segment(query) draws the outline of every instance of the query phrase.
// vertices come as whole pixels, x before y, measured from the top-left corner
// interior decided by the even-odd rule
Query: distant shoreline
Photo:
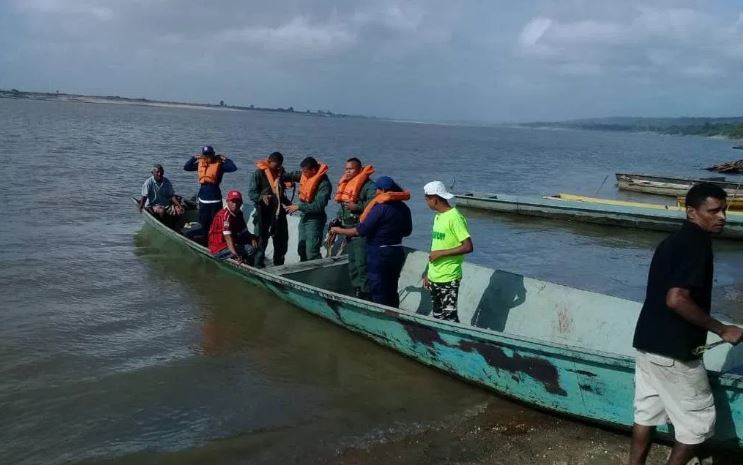
[[[320,110],[312,111],[308,109],[303,111],[296,110],[292,107],[284,108],[271,108],[267,107],[226,105],[223,101],[217,104],[155,100],[144,98],[135,98],[115,96],[101,96],[78,94],[40,92],[0,89],[0,98],[48,101],[77,102],[82,103],[105,104],[132,105],[168,108],[201,109],[229,111],[256,111],[286,113],[319,117],[377,119],[368,116],[337,113],[327,110]]]
[[[618,117],[598,118],[556,122],[544,122],[522,123],[518,126],[536,129],[549,129],[553,130],[562,129],[646,133],[650,133],[670,135],[685,135],[700,136],[720,139],[737,140],[743,139],[743,117],[694,117],[660,118]]]

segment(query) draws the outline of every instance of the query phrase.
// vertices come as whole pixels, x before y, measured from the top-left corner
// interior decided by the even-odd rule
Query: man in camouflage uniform
[[[328,166],[320,163],[312,157],[307,157],[300,163],[300,170],[286,174],[285,179],[295,182],[299,182],[299,203],[289,205],[285,208],[287,213],[292,214],[298,211],[302,214],[299,224],[298,253],[302,262],[321,258],[321,248],[327,217],[325,209],[330,199],[332,186],[327,176]]]
[[[285,172],[283,166],[283,155],[279,152],[272,152],[266,160],[261,160],[256,163],[257,167],[251,179],[248,191],[248,197],[253,202],[255,209],[254,220],[254,233],[259,239],[259,243],[255,258],[255,266],[261,268],[265,266],[265,253],[269,240],[273,238],[273,266],[283,265],[288,246],[288,230],[286,212],[282,206],[291,204],[283,194],[283,186],[281,179]]]
[[[375,171],[371,165],[364,167],[359,159],[354,157],[347,160],[344,173],[339,182],[336,194],[336,201],[340,204],[335,225],[339,225],[343,228],[353,228],[359,224],[359,217],[366,207],[376,194],[376,187],[370,176]],[[369,287],[367,279],[366,238],[359,236],[347,237],[347,248],[349,276],[354,289],[355,297],[369,299]]]

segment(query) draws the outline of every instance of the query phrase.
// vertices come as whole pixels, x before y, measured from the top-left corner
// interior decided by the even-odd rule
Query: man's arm
[[[185,164],[183,169],[186,171],[197,171],[198,167],[198,161],[199,157],[197,156],[192,156]]]
[[[359,236],[359,232],[358,231],[355,227],[353,228],[332,227],[331,232],[349,237],[354,237]]]
[[[261,193],[258,186],[260,185],[260,176],[262,176],[262,171],[256,170],[251,178],[249,185],[248,192],[248,196],[251,201],[255,204],[259,203],[261,199]]]
[[[432,251],[430,254],[429,261],[433,261],[443,257],[454,256],[462,255],[471,253],[474,249],[473,244],[471,238],[466,238],[459,246],[454,248],[442,250]]]
[[[222,172],[224,173],[228,173],[237,171],[237,167],[232,160],[224,156],[222,156]]]
[[[150,179],[148,178],[143,184],[141,192],[141,197],[139,201],[139,212],[140,210],[141,212],[144,207],[146,201],[149,194],[150,184]]]
[[[383,215],[384,206],[381,203],[373,208],[365,220],[354,228],[348,228],[334,227],[330,229],[337,234],[345,235],[349,237],[362,236],[368,236],[370,232],[375,231],[378,227]]]
[[[673,287],[667,292],[666,299],[666,305],[687,321],[699,327],[712,332],[720,336],[723,340],[732,344],[738,344],[743,337],[743,330],[737,326],[733,325],[726,325],[713,318],[694,302],[688,289]]]
[[[235,259],[239,262],[242,262],[242,256],[238,253],[233,239],[231,234],[225,234],[224,236],[226,244],[234,259]]]
[[[301,171],[286,172],[286,171],[282,174],[281,182],[289,181],[290,182],[296,183],[300,181],[301,177]]]

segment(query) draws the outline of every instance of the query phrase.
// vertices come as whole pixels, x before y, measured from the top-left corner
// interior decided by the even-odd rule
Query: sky
[[[0,0],[0,88],[92,94],[170,100],[307,109],[426,121],[521,122],[612,116],[743,116],[743,0],[546,0],[542,1],[460,0],[342,0]]]

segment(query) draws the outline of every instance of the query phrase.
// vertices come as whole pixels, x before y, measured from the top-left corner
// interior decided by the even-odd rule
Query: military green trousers
[[[347,239],[347,245],[346,249],[348,257],[348,264],[349,276],[352,284],[355,289],[364,294],[369,294],[369,286],[367,280],[367,254],[366,239],[363,237],[352,237]]]
[[[303,215],[299,222],[298,231],[298,253],[301,261],[313,260],[322,258],[321,253],[321,248],[327,219],[326,215],[323,213],[319,215]]]

